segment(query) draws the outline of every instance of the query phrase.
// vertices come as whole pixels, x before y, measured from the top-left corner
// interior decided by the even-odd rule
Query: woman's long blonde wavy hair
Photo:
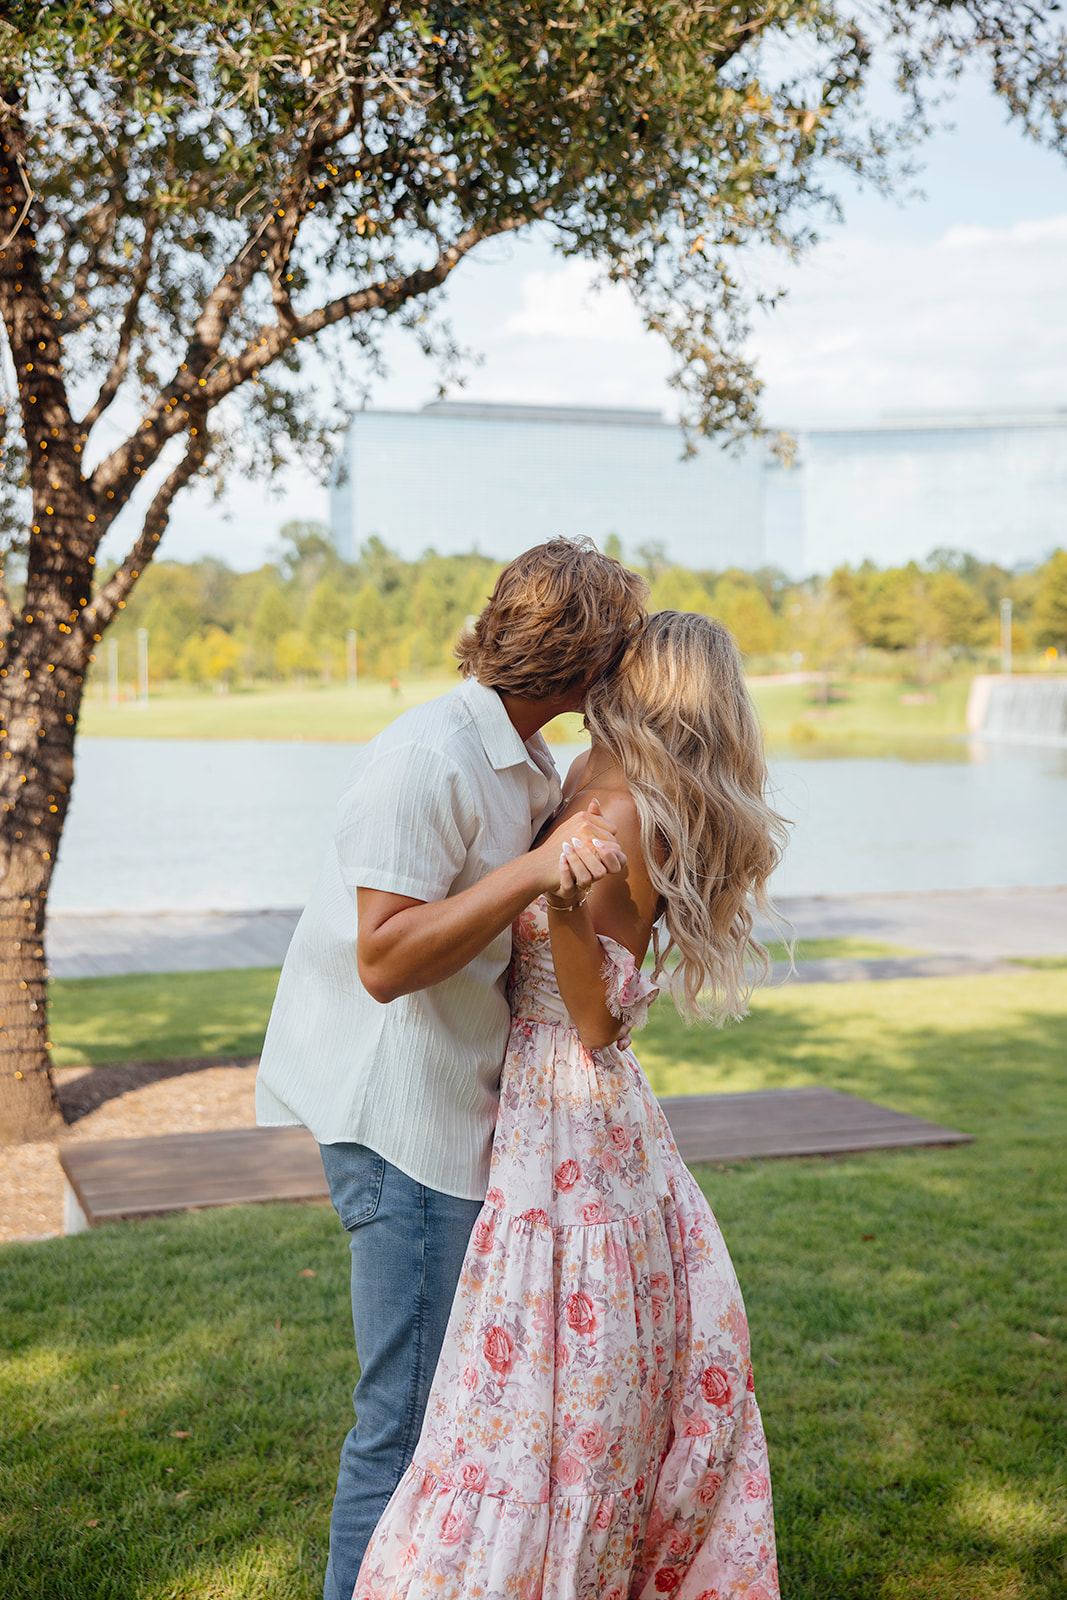
[[[616,673],[592,686],[584,712],[590,733],[619,762],[638,810],[646,867],[660,900],[667,942],[663,949],[654,929],[655,973],[659,976],[672,949],[679,959],[668,986],[679,1010],[688,1017],[710,1017],[718,1023],[743,1015],[751,990],[769,974],[769,955],[754,936],[753,907],[773,918],[765,884],[784,853],[788,824],[766,801],[767,772],[760,726],[745,684],[738,649],[724,625],[699,613],[656,612],[627,650]]]

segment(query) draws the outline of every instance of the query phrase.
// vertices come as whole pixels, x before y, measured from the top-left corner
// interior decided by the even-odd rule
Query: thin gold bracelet
[[[549,909],[558,912],[572,912],[580,908],[585,902],[591,891],[591,885],[578,901],[571,904],[563,905],[555,904],[547,893],[545,895],[546,904]]]

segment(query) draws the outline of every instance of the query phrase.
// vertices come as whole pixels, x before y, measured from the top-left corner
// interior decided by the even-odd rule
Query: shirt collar
[[[490,764],[497,771],[533,761],[531,750],[524,744],[509,717],[499,695],[495,690],[482,685],[475,678],[467,678],[461,688]],[[542,742],[538,734],[531,743],[536,745]]]

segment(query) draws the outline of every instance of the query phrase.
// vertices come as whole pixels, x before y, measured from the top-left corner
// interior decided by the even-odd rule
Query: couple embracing
[[[586,542],[552,541],[511,562],[459,650],[464,682],[448,695],[404,714],[367,746],[339,806],[336,835],[287,957],[263,1053],[256,1103],[263,1124],[303,1123],[318,1139],[334,1205],[351,1238],[353,1319],[360,1374],[331,1520],[325,1600],[774,1600],[778,1593],[766,1445],[753,1388],[747,1321],[735,1274],[709,1205],[685,1167],[628,1039],[643,1023],[672,950],[671,996],[687,1014],[738,1015],[750,984],[753,914],[780,853],[781,822],[765,802],[762,742],[732,639],[717,621],[683,612],[644,616],[645,583]],[[560,712],[583,710],[593,744],[561,785],[539,729]]]

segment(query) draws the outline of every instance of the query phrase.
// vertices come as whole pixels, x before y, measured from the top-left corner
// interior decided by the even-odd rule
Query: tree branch
[[[20,232],[0,250],[0,315],[6,334],[8,352],[18,384],[28,474],[35,501],[47,499],[79,482],[81,445],[71,417],[60,343],[42,277],[37,242],[25,222]],[[16,100],[0,93],[0,179],[16,215],[24,212],[27,194],[26,132]],[[42,570],[49,568],[58,546],[37,525],[33,537],[48,540],[48,551]],[[30,567],[34,566],[34,546],[31,540]]]
[[[105,251],[113,244],[116,226],[124,208],[124,198],[120,185],[113,183],[108,200],[92,206],[85,214],[80,228],[71,231],[70,222],[59,214],[66,239],[61,258],[49,287],[58,304],[64,268],[69,263],[71,245],[82,245],[87,253],[75,269],[66,314],[59,319],[57,332],[62,336],[69,335],[92,321],[95,315],[89,300],[93,278],[99,284],[113,284],[120,281],[120,269],[114,264],[105,260]]]
[[[120,329],[118,347],[111,367],[93,404],[80,423],[81,430],[88,433],[113,401],[125,376],[140,301],[146,286],[152,263],[152,247],[158,223],[158,215],[154,212],[147,215],[141,255],[133,276],[130,293]]]
[[[263,262],[258,258],[246,267],[241,258],[251,258],[253,246],[266,236],[267,226],[275,222],[284,233],[289,208],[264,220],[206,304],[182,369],[164,389],[137,433],[96,466],[90,485],[101,516],[101,535],[128,499],[139,478],[154,463],[167,440],[187,429],[193,405],[212,407],[282,354],[286,348],[347,318],[382,309],[391,314],[409,300],[439,286],[471,249],[484,239],[520,228],[547,210],[549,200],[533,202],[521,215],[471,227],[441,253],[433,266],[345,295],[310,313],[266,327],[237,357],[223,361],[211,377],[200,376],[211,368],[238,297]]]
[[[22,206],[12,227],[0,243],[0,251],[4,251],[16,238],[33,205],[36,194],[33,188],[21,152],[15,151],[15,157],[24,192]]]
[[[237,305],[263,260],[253,251],[274,220],[273,206],[222,274],[200,312],[183,361],[169,383],[161,387],[161,393],[137,432],[97,465],[90,485],[99,505],[98,543],[140,479],[157,458],[169,439],[188,429],[193,406],[199,409],[205,399],[203,373],[209,370]]]
[[[4,569],[0,567],[0,640],[6,639],[12,629],[14,620],[9,597]]]
[[[486,239],[517,229],[547,208],[547,202],[536,202],[530,209],[530,214],[471,227],[442,252],[433,266],[339,297],[314,311],[295,318],[289,328],[277,324],[261,330],[259,336],[238,355],[224,363],[204,387],[203,394],[211,406],[226,397],[263,367],[277,359],[289,344],[308,338],[343,320],[377,310],[393,313],[410,300],[441,285],[470,250]]]
[[[110,622],[144,569],[152,560],[168,523],[172,503],[175,497],[202,466],[210,441],[205,424],[207,407],[198,407],[196,414],[196,423],[190,430],[190,439],[184,455],[157,491],[148,510],[140,535],[120,567],[101,588],[90,605],[82,613],[70,643],[81,645],[99,636]]]

